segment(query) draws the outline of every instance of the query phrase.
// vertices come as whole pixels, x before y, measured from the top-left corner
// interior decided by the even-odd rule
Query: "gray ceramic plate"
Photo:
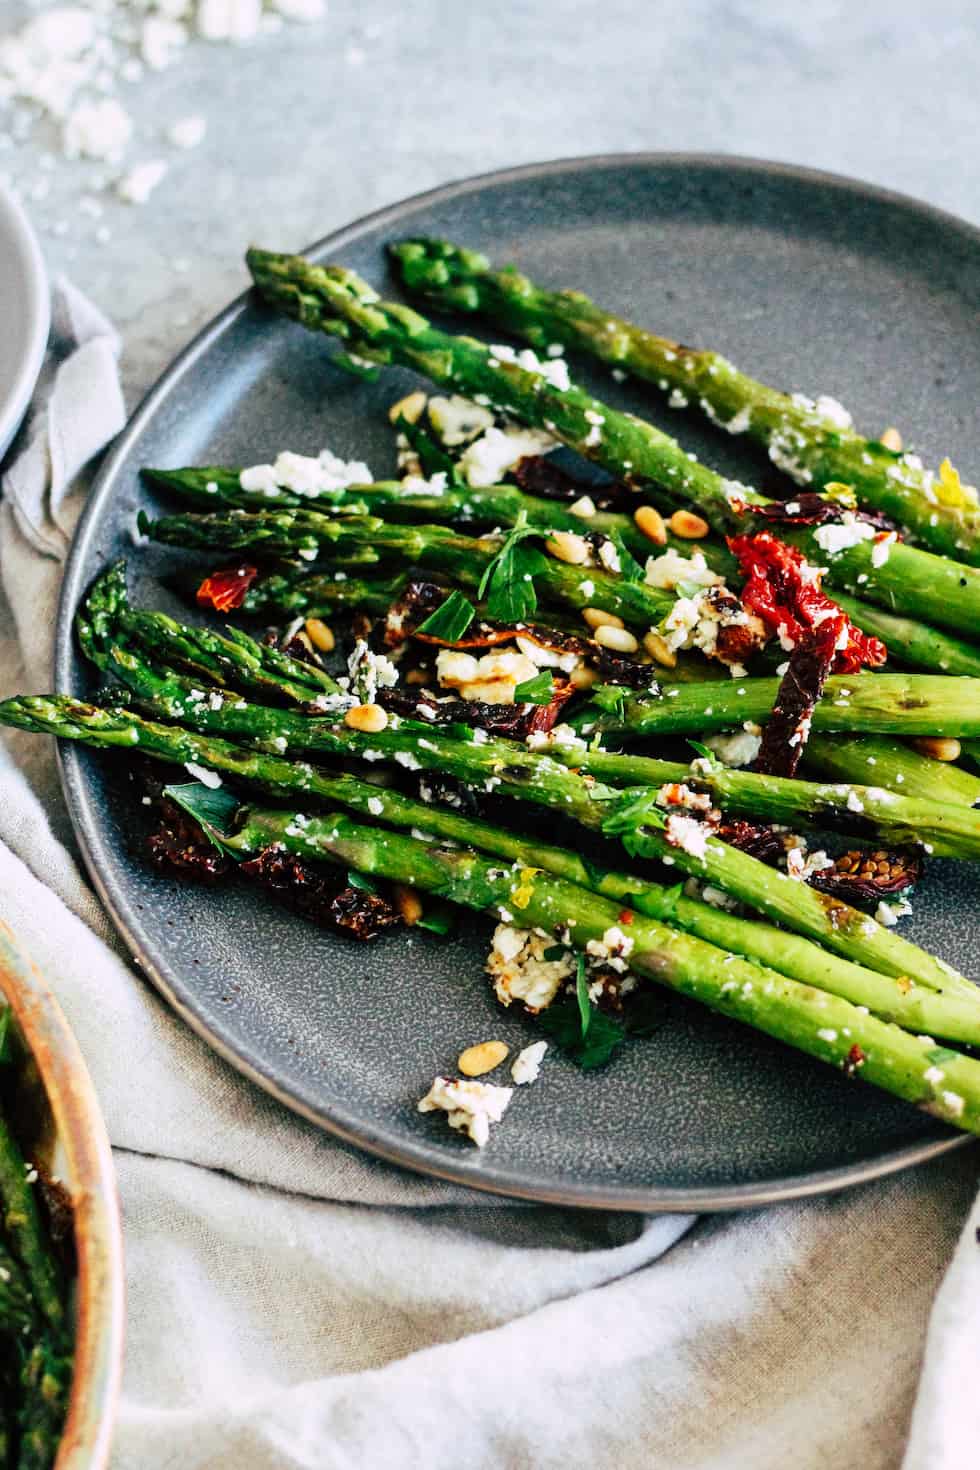
[[[754,1034],[688,1005],[673,1004],[670,1025],[601,1073],[583,1074],[552,1054],[537,1085],[521,1092],[483,1153],[413,1107],[436,1071],[451,1070],[462,1045],[496,1035],[517,1046],[532,1035],[517,1017],[497,1010],[482,972],[488,926],[474,920],[450,943],[403,935],[366,950],[321,933],[239,888],[208,896],[154,876],[138,853],[138,810],[119,767],[71,746],[62,751],[65,792],[94,879],[119,928],[146,972],[194,1028],[255,1081],[339,1136],[390,1160],[476,1186],[523,1197],[605,1207],[723,1209],[836,1188],[920,1161],[961,1141],[926,1117]],[[411,231],[446,235],[520,264],[545,281],[579,285],[615,309],[689,341],[712,343],[774,382],[837,394],[873,432],[896,421],[933,463],[948,451],[956,463],[975,469],[974,418],[980,367],[980,236],[965,225],[916,204],[839,179],[753,162],[692,157],[638,156],[551,163],[448,186],[358,223],[315,247],[314,255],[347,263],[387,290],[383,243]],[[401,372],[368,386],[332,367],[324,343],[242,298],[221,315],[172,366],[133,418],[92,493],[67,572],[58,635],[58,687],[80,693],[90,686],[71,644],[70,619],[81,592],[110,556],[126,555],[139,600],[167,603],[155,576],[173,565],[172,553],[134,550],[129,530],[136,506],[151,503],[136,480],[140,465],[264,461],[284,446],[313,453],[326,443],[345,456],[364,457],[378,475],[394,468],[385,408],[413,381]],[[967,970],[976,958],[975,873],[936,863],[916,905],[915,936]],[[738,457],[739,445],[672,417],[671,426],[727,473],[745,476],[760,469]],[[596,372],[586,375],[599,393],[665,420],[660,405]]]
[[[0,458],[4,453],[23,417],[40,370],[49,328],[49,302],[44,265],[36,239],[22,208],[8,191],[0,186],[0,322],[4,323],[0,337]]]

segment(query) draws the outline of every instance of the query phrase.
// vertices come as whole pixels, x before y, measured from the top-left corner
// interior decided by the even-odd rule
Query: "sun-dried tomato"
[[[799,644],[831,618],[844,619],[838,626],[838,637],[843,646],[834,649],[833,672],[852,673],[863,667],[878,667],[886,661],[887,650],[880,640],[861,633],[822,590],[820,569],[810,566],[802,554],[766,531],[729,538],[729,547],[735,555],[746,580],[742,592],[742,603],[756,613],[786,646]]]
[[[384,708],[401,716],[434,725],[463,724],[484,730],[489,734],[523,741],[531,733],[547,733],[556,724],[564,706],[576,692],[570,681],[559,676],[554,679],[552,700],[546,705],[516,704],[497,704],[465,699],[437,701],[420,690],[391,688],[378,691],[378,701]]]
[[[246,877],[258,882],[294,912],[324,927],[338,929],[360,940],[368,940],[403,921],[393,905],[380,895],[343,883],[332,873],[304,862],[295,855],[276,847],[267,849],[241,865],[239,871]]]
[[[217,570],[204,579],[197,590],[196,598],[199,605],[221,612],[231,611],[241,606],[251,585],[259,574],[257,567],[247,564],[235,567]]]
[[[813,526],[839,520],[843,506],[838,502],[814,492],[797,492],[783,501],[775,501],[761,505],[752,505],[751,511],[754,521],[762,520],[770,524],[797,527]],[[894,529],[894,523],[880,512],[863,510],[854,512],[856,518],[884,530]]]
[[[873,907],[885,896],[908,892],[920,881],[923,870],[922,854],[910,849],[889,851],[881,849],[869,852],[851,851],[839,856],[832,867],[813,873],[809,880],[814,887],[858,907]]]
[[[756,824],[744,819],[731,819],[718,826],[715,835],[724,842],[772,866],[776,865],[783,857],[785,850],[782,835],[766,824]]]
[[[146,839],[151,861],[155,867],[166,875],[210,885],[217,883],[233,866],[232,861],[215,847],[204,835],[199,825],[171,800],[165,798],[160,801],[160,826]]]
[[[636,505],[636,492],[620,481],[597,485],[571,475],[552,460],[543,456],[527,456],[522,458],[510,473],[510,478],[526,492],[543,498],[570,503],[585,495],[589,496],[598,510],[631,510]]]

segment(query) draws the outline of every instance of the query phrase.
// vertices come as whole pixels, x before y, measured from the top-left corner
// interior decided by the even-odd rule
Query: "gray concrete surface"
[[[144,135],[133,157],[171,156],[171,172],[142,208],[109,200],[100,221],[77,210],[96,167],[57,159],[47,199],[28,202],[52,269],[63,269],[116,318],[124,337],[127,398],[131,405],[194,331],[243,286],[242,250],[252,240],[294,249],[376,207],[445,181],[509,164],[611,150],[717,150],[766,157],[840,171],[908,192],[980,220],[980,180],[974,152],[980,125],[980,13],[975,0],[811,0],[801,5],[772,0],[536,0],[471,4],[464,0],[330,0],[327,19],[312,26],[289,26],[244,48],[193,41],[178,66],[146,77],[124,96]],[[55,134],[41,127],[27,144],[6,151],[0,162],[27,191]],[[194,151],[177,154],[153,143],[177,117],[200,112],[209,120],[206,140]],[[18,0],[2,0],[0,33],[26,9]]]

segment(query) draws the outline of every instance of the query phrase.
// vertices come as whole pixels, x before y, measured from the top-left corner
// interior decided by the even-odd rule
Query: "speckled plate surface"
[[[140,965],[189,1023],[253,1080],[350,1143],[413,1168],[506,1194],[607,1208],[726,1209],[836,1188],[909,1165],[964,1141],[923,1115],[735,1024],[673,1000],[668,1026],[600,1073],[582,1074],[552,1052],[538,1084],[521,1092],[482,1153],[413,1106],[437,1071],[451,1071],[461,1046],[493,1035],[520,1046],[534,1034],[514,1015],[499,1012],[482,973],[489,925],[469,918],[450,942],[404,934],[367,949],[322,933],[239,887],[207,895],[153,875],[139,853],[139,811],[120,765],[70,746],[61,751],[66,797],[95,882]],[[382,246],[407,232],[442,234],[521,265],[546,283],[581,286],[613,309],[688,341],[713,345],[772,382],[840,396],[872,433],[895,421],[933,463],[946,453],[976,476],[975,411],[980,372],[980,234],[948,216],[846,180],[723,157],[630,156],[550,163],[451,185],[363,220],[316,246],[314,256],[344,262],[390,293]],[[154,547],[135,553],[129,530],[138,505],[160,511],[137,483],[140,465],[261,461],[283,448],[363,457],[380,476],[394,469],[386,407],[414,381],[401,371],[365,385],[331,366],[324,343],[242,297],[192,343],[148,396],[106,464],[78,532],[65,583],[57,646],[57,685],[80,694],[91,686],[71,642],[71,618],[79,596],[107,559],[126,554],[137,601],[172,606],[156,579],[174,556]],[[967,971],[977,968],[977,868],[936,863],[922,888],[909,933]],[[583,373],[596,392],[669,424],[724,472],[744,478],[767,473],[741,445],[668,413],[651,395],[618,386],[602,369]],[[297,245],[274,237],[258,242],[278,249]]]
[[[46,275],[39,246],[22,207],[4,187],[0,186],[0,386],[0,458],[7,448],[23,417],[40,370],[49,329],[49,308]]]

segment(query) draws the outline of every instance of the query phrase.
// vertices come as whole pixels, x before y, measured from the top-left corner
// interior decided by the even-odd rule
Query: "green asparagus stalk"
[[[980,800],[980,779],[960,766],[926,756],[897,740],[869,736],[827,735],[811,733],[803,758],[804,768],[826,780],[863,781],[908,796],[950,804],[976,805]]]
[[[316,512],[286,509],[269,512],[232,511],[210,515],[176,515],[152,522],[143,518],[140,525],[147,534],[165,544],[229,550],[246,548],[262,554],[309,554],[343,560],[348,547],[367,543],[394,556],[432,570],[448,573],[466,587],[477,588],[505,542],[501,536],[469,537],[437,525],[394,525],[366,516],[332,520]],[[543,556],[534,578],[535,588],[549,601],[577,609],[593,606],[615,614],[635,627],[646,628],[666,617],[675,598],[639,582]]]
[[[30,1287],[19,1263],[0,1239],[0,1338],[4,1335],[22,1341],[37,1325]]]
[[[118,636],[120,632],[153,657],[165,648],[168,660],[222,686],[232,682],[237,687],[269,697],[279,696],[300,704],[309,703],[321,695],[341,692],[335,680],[314,664],[294,659],[276,648],[259,642],[240,629],[230,626],[223,636],[207,628],[185,625],[160,612],[137,610],[130,606],[126,589],[125,564],[119,561],[108,568],[93,585],[86,600],[85,615],[77,621],[82,650],[97,666],[105,668],[103,648],[110,629]]]
[[[344,492],[328,491],[321,499],[336,514],[384,514],[387,519],[412,522],[432,519],[460,524],[513,525],[523,513],[527,523],[547,529],[617,535],[630,552],[642,561],[657,550],[628,514],[599,511],[584,517],[553,501],[530,495],[511,485],[477,488],[451,486],[426,492],[406,488],[402,482],[382,482],[357,488],[348,502]],[[918,670],[980,677],[980,647],[916,621],[897,616],[839,591],[834,598],[857,626],[885,643],[890,657]],[[213,511],[217,500],[222,506],[253,509],[317,507],[319,497],[299,496],[285,489],[275,495],[241,489],[238,470],[210,468],[142,471],[153,487],[171,490],[196,505]],[[717,540],[702,540],[694,548],[703,555],[711,568],[735,586],[740,580],[737,564],[731,553]],[[688,556],[693,544],[666,531],[666,545]]]
[[[848,1001],[794,981],[645,916],[636,916],[628,931],[633,943],[628,962],[637,974],[675,990],[913,1102],[955,1126],[980,1132],[980,1062],[944,1050],[941,1069],[934,1065],[932,1044],[878,1019]],[[524,924],[568,936],[568,942],[580,950],[621,925],[621,905],[576,885],[518,865],[508,871],[467,849],[447,849],[357,823],[337,811],[298,826],[288,812],[250,810],[239,833],[224,839],[225,845],[244,856],[280,841],[302,857],[333,861],[376,876],[406,883],[476,910],[511,918],[516,908]]]
[[[534,368],[509,359],[503,349],[488,348],[474,339],[440,332],[414,310],[383,300],[354,273],[336,266],[314,266],[302,258],[251,249],[246,256],[255,284],[267,302],[309,329],[339,337],[350,348],[376,362],[402,364],[459,393],[481,400],[549,433],[615,474],[658,485],[669,504],[696,504],[719,534],[756,529],[750,509],[764,500],[747,486],[731,483],[686,453],[676,441],[636,416],[615,410],[559,376],[554,362]],[[874,542],[865,539],[828,555],[819,542],[819,528],[785,533],[817,565],[826,566],[828,583],[888,609],[972,636],[980,622],[980,572],[900,543],[882,559]]]
[[[950,805],[899,796],[873,785],[819,784],[724,768],[716,762],[696,761],[696,781],[732,812],[778,822],[797,822],[815,827],[838,826],[902,845],[922,844],[937,854],[963,858],[980,858],[980,811],[961,805]],[[105,656],[106,666],[132,690],[148,710],[217,736],[258,742],[266,749],[314,752],[341,758],[350,749],[351,731],[333,717],[319,718],[248,701],[235,692],[196,690],[188,679],[158,670],[136,652],[112,645]],[[498,771],[531,773],[540,768],[553,778],[556,762],[580,768],[609,781],[649,787],[692,779],[692,768],[685,764],[585,748],[580,740],[573,750],[556,744],[553,756],[544,756],[512,741],[487,739],[476,758],[463,746],[468,761],[477,763],[481,782]],[[440,769],[446,761],[461,759],[460,742],[419,722],[403,721],[371,738],[372,746],[396,759],[416,761],[428,769]],[[581,805],[591,819],[596,803],[576,777],[574,786],[562,782],[555,795],[580,818]]]
[[[658,833],[648,834],[651,850],[660,841],[659,858],[730,893],[772,919],[849,959],[885,974],[904,977],[940,993],[976,996],[975,986],[942,962],[838,900],[831,900],[717,840],[708,841],[703,858],[671,845]],[[388,757],[405,768],[438,770],[498,794],[561,810],[593,830],[601,830],[607,801],[618,794],[571,772],[556,761],[501,742],[469,738],[448,739],[406,723],[369,736],[340,726],[335,732],[334,754],[339,757],[373,759]],[[23,696],[0,703],[0,723],[80,741],[97,747],[132,749],[163,760],[197,764],[259,783],[278,794],[292,790],[333,801],[331,789],[322,785],[325,777],[315,766],[258,749],[245,750],[227,741],[137,717],[130,709],[106,710],[66,697]]]
[[[441,805],[419,801],[390,788],[381,788],[350,775],[334,779],[332,799],[359,814],[398,827],[472,847],[541,870],[607,897],[651,918],[670,923],[724,949],[758,961],[783,974],[868,1007],[878,1015],[914,1030],[972,1044],[980,1038],[980,992],[965,995],[945,994],[885,976],[829,952],[814,942],[757,920],[748,919],[635,874],[626,873],[587,862],[567,848],[550,845]],[[184,791],[196,788],[167,788],[179,802]],[[299,825],[286,819],[287,826],[302,825],[308,820],[303,812]],[[191,803],[187,809],[199,820],[200,814]]]
[[[32,1179],[36,1179],[36,1172],[31,1170],[6,1120],[0,1114],[0,1204],[6,1235],[23,1269],[37,1310],[55,1330],[61,1331],[65,1321],[65,1308],[59,1270],[48,1246],[34,1194]]]
[[[21,1387],[24,1398],[19,1415],[20,1429],[17,1464],[18,1470],[51,1470],[57,1456],[62,1430],[66,1416],[71,1383],[72,1365],[71,1358],[60,1352],[47,1338],[41,1338],[28,1352],[21,1374]]]
[[[338,578],[303,568],[302,572],[292,568],[265,573],[248,588],[240,609],[243,614],[271,617],[283,616],[330,617],[336,613],[359,611],[372,616],[383,615],[404,589],[409,575],[406,571],[384,579]]]
[[[929,735],[954,737],[980,735],[980,684],[977,680],[920,674],[868,673],[829,677],[813,715],[813,730],[913,736]],[[627,696],[622,714],[589,707],[573,721],[584,735],[599,731],[615,731],[635,738],[658,734],[694,734],[736,729],[746,721],[762,723],[768,719],[778,692],[778,679],[749,678],[720,683],[674,685],[663,698]]]
[[[584,352],[670,392],[677,407],[694,403],[713,421],[734,435],[743,433],[766,448],[772,461],[800,484],[821,486],[840,481],[852,486],[859,498],[909,527],[924,545],[958,560],[980,566],[980,515],[975,492],[957,485],[948,472],[937,479],[916,456],[894,452],[878,441],[865,439],[853,430],[850,419],[834,401],[784,394],[750,378],[717,353],[693,349],[647,331],[600,308],[579,291],[546,291],[514,269],[494,270],[484,256],[440,240],[422,239],[391,245],[391,255],[408,290],[439,307],[480,314],[538,347],[556,343]]]

